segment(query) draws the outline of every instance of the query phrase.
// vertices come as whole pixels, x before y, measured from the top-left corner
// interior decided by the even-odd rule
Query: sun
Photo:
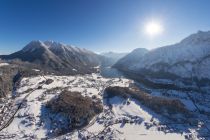
[[[148,35],[154,37],[152,36],[156,36],[162,33],[163,31],[163,27],[160,23],[153,21],[149,22],[145,25],[144,29],[145,28],[146,35],[147,33]]]

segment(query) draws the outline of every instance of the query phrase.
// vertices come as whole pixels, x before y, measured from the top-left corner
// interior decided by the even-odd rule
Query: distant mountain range
[[[129,53],[124,53],[110,52],[106,52],[99,54],[104,57],[104,60],[102,64],[104,66],[112,66],[114,64],[120,59],[127,55]]]
[[[110,52],[103,52],[105,53],[101,53],[100,55],[110,58],[117,60],[118,60],[127,55],[129,53],[124,53]]]
[[[162,47],[148,51],[144,49],[137,49],[118,61],[114,66],[118,69],[127,72],[131,72],[145,77],[164,79],[174,79],[172,80],[181,79],[187,79],[197,81],[205,81],[203,82],[199,82],[204,84],[206,80],[209,81],[210,79],[210,31],[206,32],[200,31],[191,35],[184,39],[180,42],[176,44]]]
[[[26,45],[23,49],[17,52],[13,53],[9,55],[1,55],[0,58],[7,60],[19,59],[20,60],[29,62],[40,66],[45,69],[51,70],[56,72],[59,71],[66,74],[88,73],[94,72],[95,71],[94,67],[100,65],[100,64],[102,57],[88,50],[75,47],[52,41],[44,41],[46,42],[38,41],[31,41],[30,43]]]
[[[140,48],[133,50],[130,54],[124,53],[115,53],[113,52],[103,53],[99,55],[92,52],[88,50],[75,47],[52,41],[32,41],[28,44],[21,50],[12,54],[8,55],[0,55],[0,59],[9,60],[17,59],[35,64],[39,66],[44,69],[51,70],[55,72],[60,72],[63,74],[83,74],[95,72],[96,70],[94,67],[101,65],[102,66],[112,66],[118,69],[127,73],[132,73],[140,77],[144,77],[152,79],[169,79],[174,81],[178,79],[199,82],[203,84],[209,84],[210,78],[210,31],[206,32],[200,31],[196,33],[191,35],[184,39],[180,42],[176,44],[162,47],[155,49],[149,51],[144,48]]]

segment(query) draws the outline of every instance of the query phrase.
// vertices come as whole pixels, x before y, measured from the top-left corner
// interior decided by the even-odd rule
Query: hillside
[[[181,80],[187,80],[187,78],[189,82],[199,82],[200,86],[205,86],[206,82],[210,80],[210,72],[209,74],[210,68],[209,66],[210,62],[210,31],[206,32],[200,31],[191,35],[184,39],[180,42],[176,44],[162,47],[152,50],[147,53],[136,61],[135,57],[132,53],[128,54],[131,56],[130,59],[124,57],[124,63],[119,61],[114,65],[119,69],[122,69],[123,66],[127,68],[126,70],[136,74],[137,75],[143,75],[150,78],[156,79],[160,79]],[[141,56],[141,54],[138,55]]]

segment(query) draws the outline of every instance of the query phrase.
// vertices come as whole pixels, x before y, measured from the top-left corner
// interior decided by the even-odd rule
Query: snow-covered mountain
[[[32,41],[21,50],[12,54],[8,55],[4,55],[0,56],[3,59],[8,59],[6,60],[14,59],[18,59],[40,65],[42,67],[46,69],[51,69],[57,71],[61,71],[65,73],[89,73],[93,71],[93,67],[98,66],[100,62],[100,56],[92,52],[85,49],[82,49],[68,45],[52,41],[44,41],[46,42],[38,41]]]
[[[75,62],[76,61],[80,61],[84,65],[89,65],[94,66],[98,65],[100,61],[98,59],[99,56],[92,52],[83,48],[74,47],[69,45],[66,45],[61,43],[50,41],[45,41],[44,44],[47,44],[45,45],[49,46],[49,50],[51,51],[62,59],[64,60],[71,61],[73,58]]]
[[[191,78],[193,77],[199,79],[199,80],[204,79],[210,79],[210,31],[206,32],[198,31],[200,32],[195,33],[184,39],[180,42],[176,44],[158,48],[150,51],[138,60],[138,62],[133,62],[131,61],[136,61],[135,56],[136,55],[128,54],[131,56],[130,59],[123,58],[124,60],[124,66],[126,66],[128,70],[133,71],[136,73],[146,74],[151,73],[158,75],[159,78],[169,78],[167,74],[172,75],[176,77],[176,76],[180,78]],[[116,64],[116,65],[121,62],[120,61]],[[121,64],[123,64],[122,61]]]
[[[125,69],[129,68],[128,67],[128,66],[133,65],[139,62],[139,61],[148,51],[147,49],[143,48],[138,48],[132,51],[132,52],[128,54],[124,57],[122,58],[118,61],[117,60],[117,64],[116,62],[114,66],[115,67],[122,70]]]

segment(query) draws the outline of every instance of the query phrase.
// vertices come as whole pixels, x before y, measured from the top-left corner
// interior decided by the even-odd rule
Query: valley
[[[139,139],[139,138],[147,140],[155,138],[162,139],[199,139],[208,139],[210,120],[208,112],[210,112],[209,107],[209,96],[205,95],[205,100],[198,101],[203,98],[194,96],[195,95],[199,96],[199,93],[193,92],[185,92],[173,90],[155,89],[150,88],[150,92],[148,94],[155,97],[163,97],[167,99],[176,99],[180,100],[191,114],[191,117],[186,120],[179,115],[164,114],[155,112],[134,97],[123,98],[119,95],[108,97],[106,95],[105,89],[108,87],[126,87],[132,89],[139,89],[145,91],[149,89],[148,88],[132,80],[116,75],[112,73],[112,77],[108,75],[109,78],[102,77],[100,73],[92,74],[69,76],[43,75],[24,77],[17,88],[15,97],[9,97],[6,102],[1,108],[1,118],[5,118],[1,122],[1,139],[41,139],[45,138],[56,139]],[[80,92],[83,97],[89,97],[93,99],[99,99],[103,106],[103,111],[92,118],[88,125],[83,127],[71,130],[67,124],[67,118],[60,113],[51,112],[46,106],[47,102],[56,97],[64,90],[75,92]]]

